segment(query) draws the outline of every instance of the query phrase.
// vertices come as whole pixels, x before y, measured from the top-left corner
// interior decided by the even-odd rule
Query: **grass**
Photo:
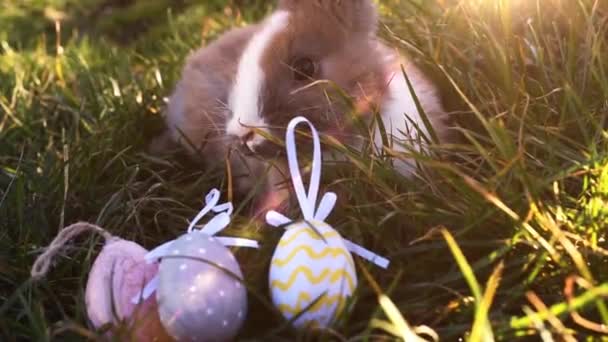
[[[444,340],[516,340],[593,340],[606,333],[608,283],[606,230],[608,223],[608,129],[608,6],[602,0],[382,0],[383,37],[412,56],[442,87],[447,107],[456,114],[463,139],[461,144],[435,146],[429,155],[414,155],[421,166],[420,176],[410,180],[398,177],[384,158],[352,151],[348,154],[357,167],[347,170],[325,166],[327,178],[340,197],[329,222],[347,237],[391,258],[390,271],[359,267],[359,289],[351,309],[324,338],[356,340],[390,339],[430,329]],[[97,224],[117,235],[151,248],[182,233],[210,186],[227,186],[224,175],[203,173],[179,157],[160,160],[144,154],[146,144],[162,126],[161,111],[187,53],[204,41],[212,40],[229,27],[257,20],[272,8],[253,1],[114,1],[31,0],[0,2],[0,303],[0,340],[83,340],[95,335],[86,320],[83,295],[87,272],[100,247],[98,238],[80,238],[66,250],[44,282],[32,283],[28,276],[33,260],[63,226],[82,219]],[[290,330],[269,306],[266,286],[269,258],[281,232],[252,224],[242,215],[226,233],[252,237],[264,242],[261,251],[237,251],[251,289],[249,318],[239,338],[285,340],[306,336]]]

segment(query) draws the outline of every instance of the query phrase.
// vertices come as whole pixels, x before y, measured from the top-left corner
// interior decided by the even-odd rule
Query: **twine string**
[[[115,238],[108,232],[99,226],[85,222],[78,222],[62,229],[57,235],[48,247],[46,247],[44,252],[35,260],[31,270],[31,276],[34,280],[38,280],[46,276],[51,266],[53,260],[70,240],[79,235],[86,232],[91,232],[99,234],[104,238],[106,243]]]

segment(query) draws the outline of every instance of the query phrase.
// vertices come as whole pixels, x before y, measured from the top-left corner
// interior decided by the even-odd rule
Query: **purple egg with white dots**
[[[178,341],[224,341],[233,339],[243,323],[247,309],[247,292],[242,282],[243,276],[237,261],[231,251],[215,238],[199,231],[194,231],[179,238],[171,244],[167,254],[160,263],[158,288],[156,293],[161,321],[169,334]]]

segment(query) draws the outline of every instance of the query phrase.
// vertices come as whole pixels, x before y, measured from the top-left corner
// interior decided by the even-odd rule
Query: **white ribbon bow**
[[[319,135],[315,128],[309,120],[300,116],[295,118],[289,123],[286,134],[286,144],[289,169],[296,195],[305,220],[312,221],[324,221],[329,215],[333,209],[337,199],[337,195],[332,192],[325,193],[315,211],[321,176],[321,148]],[[306,123],[309,127],[312,133],[313,139],[313,157],[310,181],[308,192],[306,192],[300,171],[297,156],[297,151],[295,141],[295,129],[299,123]],[[389,264],[389,260],[374,253],[350,241],[344,239],[345,245],[349,251],[358,255],[382,268],[387,268]],[[269,211],[266,215],[266,223],[276,227],[286,225],[294,221],[275,211]]]
[[[198,231],[200,232],[212,236],[218,233],[228,226],[230,222],[230,216],[233,211],[233,206],[230,202],[219,204],[220,192],[216,189],[212,189],[205,197],[205,206],[195,217],[189,225],[187,232],[192,233],[197,224],[205,215],[211,211],[217,214]],[[145,261],[149,264],[159,261],[165,256],[169,255],[170,247],[175,240],[171,240],[159,246],[148,252],[145,256]],[[243,238],[223,237],[215,237],[224,246],[259,248],[258,241]],[[154,293],[158,286],[159,276],[157,274],[148,282],[144,288],[131,299],[132,303],[137,304],[142,300],[146,300]]]

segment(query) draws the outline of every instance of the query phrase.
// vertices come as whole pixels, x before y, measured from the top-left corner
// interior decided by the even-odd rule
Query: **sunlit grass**
[[[608,117],[608,2],[587,0],[451,0],[415,1],[383,0],[381,35],[412,57],[442,87],[447,108],[454,113],[462,140],[459,144],[433,146],[428,156],[411,152],[421,166],[420,176],[410,180],[399,177],[385,157],[349,150],[334,141],[325,140],[350,159],[352,168],[326,164],[323,171],[340,200],[329,222],[347,237],[391,258],[389,272],[373,268],[360,272],[360,288],[350,308],[334,329],[322,336],[349,339],[389,339],[416,334],[429,340],[436,334],[443,340],[494,338],[509,341],[521,336],[568,341],[581,340],[605,333],[608,316],[604,301],[607,294],[608,152],[606,121]],[[94,335],[85,318],[83,293],[88,268],[100,247],[96,239],[81,239],[60,258],[46,281],[33,284],[27,279],[33,259],[63,225],[84,219],[150,248],[182,233],[187,219],[198,210],[202,194],[212,186],[228,187],[225,175],[200,171],[179,155],[162,159],[145,154],[146,143],[161,129],[164,100],[177,80],[184,57],[202,41],[209,41],[228,28],[256,20],[271,8],[253,1],[215,2],[193,1],[169,11],[159,2],[109,9],[103,17],[93,16],[98,1],[13,2],[0,8],[0,268],[0,340],[83,339]],[[228,232],[263,240],[261,251],[237,251],[251,289],[251,312],[241,337],[292,340],[295,334],[270,307],[267,298],[267,263],[280,234],[240,216]],[[50,9],[65,13],[59,40]]]

